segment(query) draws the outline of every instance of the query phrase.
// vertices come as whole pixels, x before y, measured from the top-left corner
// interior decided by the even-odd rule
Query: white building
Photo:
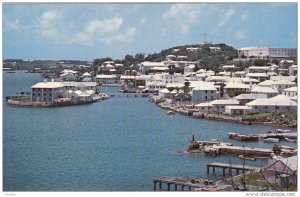
[[[270,67],[264,66],[250,66],[247,70],[248,73],[266,73],[270,71],[271,70]]]
[[[164,62],[141,62],[140,67],[140,71],[144,74],[156,67],[157,68],[159,68],[168,69]]]
[[[210,102],[210,104],[214,105],[213,106],[214,111],[215,109],[215,112],[225,112],[225,107],[229,105],[239,105],[239,102],[235,99],[229,99],[227,100],[215,100]]]
[[[295,82],[291,82],[293,81],[282,79],[284,80],[279,80],[274,82],[272,86],[272,88],[276,90],[281,93],[283,89],[286,89],[291,87],[296,86]]]
[[[258,86],[255,86],[252,90],[251,88],[251,93],[256,94],[263,94],[267,96],[269,98],[277,95],[280,93],[276,90],[275,90],[270,87],[265,87],[257,85]]]
[[[252,108],[251,112],[254,113],[263,113],[282,112],[297,112],[297,103],[294,101],[293,101],[288,97],[284,95],[278,95],[276,96],[271,98],[265,99],[257,99],[246,104],[246,106],[248,106]]]
[[[291,97],[291,98],[296,96],[297,98],[297,91],[298,91],[296,86],[292,87],[282,90],[282,94],[286,96]]]
[[[63,94],[64,90],[64,85],[60,82],[41,82],[36,84],[31,87],[32,89],[31,100],[34,102],[54,102],[54,100],[58,98]]]
[[[204,82],[202,83],[194,88],[193,87],[192,94],[192,100],[195,104],[196,103],[207,101],[211,101],[217,99],[219,96],[219,94],[217,90],[212,83],[206,82]]]
[[[297,67],[299,66],[295,65],[293,65],[288,68],[289,72],[289,75],[293,76],[297,76]]]
[[[119,81],[117,76],[115,75],[98,75],[95,77],[97,84],[101,85],[99,84],[117,84]]]
[[[230,106],[225,106],[225,112],[226,114],[235,115],[245,115],[250,113],[251,111],[251,107],[247,106],[233,105],[234,106],[228,105]]]
[[[250,102],[259,98],[267,98],[267,95],[263,94],[241,94],[235,97],[234,98],[234,99],[238,100],[240,105],[245,105],[245,104]]]
[[[268,58],[272,59],[277,58],[286,59],[290,58],[295,59],[297,58],[297,48],[277,48],[259,47],[244,47],[246,48],[242,48],[238,49],[238,56],[240,57],[244,56],[248,58],[251,57],[264,58]]]

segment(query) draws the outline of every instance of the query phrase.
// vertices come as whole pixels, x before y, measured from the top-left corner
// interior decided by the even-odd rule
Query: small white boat
[[[279,139],[275,138],[267,138],[263,140],[266,142],[275,143],[279,142]]]
[[[296,139],[284,138],[286,141],[296,143],[297,142]]]
[[[239,158],[242,159],[254,161],[257,159],[254,157],[247,157],[243,155],[239,155]]]
[[[171,110],[167,111],[168,116],[169,115],[171,115],[175,114],[175,112]]]

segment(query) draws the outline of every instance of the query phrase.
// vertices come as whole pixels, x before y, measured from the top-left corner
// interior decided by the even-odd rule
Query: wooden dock
[[[215,168],[222,168],[223,174],[224,177],[226,174],[225,170],[228,169],[230,177],[232,174],[232,170],[236,170],[236,174],[239,175],[239,171],[241,170],[244,174],[246,170],[247,171],[259,171],[260,169],[261,168],[246,165],[234,164],[225,163],[218,162],[214,162],[207,164],[207,174],[209,174],[211,166],[213,169],[213,173],[215,173]]]
[[[157,191],[157,184],[158,182],[159,190],[160,191],[165,191],[163,190],[170,191],[172,191],[171,190],[172,185],[174,189],[172,190],[177,191],[191,191],[195,188],[201,188],[209,186],[207,185],[211,185],[215,182],[214,181],[206,179],[191,178],[179,177],[157,177],[153,179],[154,185],[153,191]],[[163,188],[163,183],[167,185],[167,188]],[[182,187],[179,190],[178,186]]]

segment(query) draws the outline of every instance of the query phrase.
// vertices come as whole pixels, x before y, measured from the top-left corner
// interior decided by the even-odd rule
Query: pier
[[[238,176],[241,169],[242,173],[245,173],[245,171],[259,171],[260,169],[261,168],[250,166],[237,164],[233,164],[217,162],[213,162],[208,164],[207,165],[207,174],[211,173],[210,172],[210,168],[212,167],[213,171],[214,174],[215,172],[215,168],[222,168],[223,174],[224,177],[226,174],[226,169],[228,169],[230,177],[232,174],[232,170],[236,170],[236,173]]]
[[[195,189],[193,188],[197,188],[208,187],[206,186],[211,185],[215,182],[214,181],[206,179],[189,178],[177,177],[176,178],[172,177],[157,177],[153,179],[154,186],[153,190],[156,191],[158,190],[161,191],[165,190],[170,192],[172,187],[174,191],[191,191]],[[163,189],[163,184],[165,184],[167,188],[165,189]]]

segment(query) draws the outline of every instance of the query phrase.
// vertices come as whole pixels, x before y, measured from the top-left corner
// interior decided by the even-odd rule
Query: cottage
[[[288,184],[286,183],[293,184],[297,184],[297,169],[298,165],[297,156],[292,156],[294,157],[284,158],[279,158],[278,160],[271,164],[265,167],[263,170],[264,177],[271,183],[275,183],[283,185]]]
[[[276,96],[271,98],[263,99],[257,99],[246,104],[246,106],[248,106],[252,107],[252,113],[263,113],[282,112],[297,112],[297,103],[294,101],[293,101],[288,97],[284,95],[278,95]]]
[[[293,76],[297,76],[297,67],[299,66],[295,65],[293,65],[289,67],[289,75]]]
[[[251,107],[247,106],[239,106],[233,105],[235,106],[228,105],[230,106],[225,106],[225,112],[226,114],[235,115],[242,115],[249,114],[251,111]]]
[[[214,110],[218,112],[225,112],[225,106],[232,105],[239,105],[239,102],[237,100],[233,99],[229,99],[227,100],[215,100],[210,102],[213,106]]]
[[[279,93],[278,91],[273,89],[269,87],[265,87],[257,85],[257,86],[254,87],[251,91],[251,93],[256,94],[263,94],[267,95],[268,98],[278,95]]]
[[[117,76],[115,75],[98,75],[95,77],[97,84],[101,85],[99,84],[115,84],[119,82],[117,81],[119,81]]]
[[[195,106],[200,112],[207,113],[214,111],[213,107],[212,109],[213,105],[210,103],[199,103],[201,104],[196,104]]]
[[[288,96],[289,97],[293,97],[297,96],[297,87],[295,86],[293,87],[292,87],[282,90],[282,94]]]
[[[41,82],[36,84],[31,87],[32,89],[31,100],[34,102],[54,102],[54,100],[62,96],[62,95],[64,91],[64,85],[60,82]]]
[[[250,85],[246,84],[238,83],[228,83],[224,88],[224,92],[227,96],[232,97],[236,96],[242,93],[250,92]]]
[[[262,98],[267,98],[267,95],[263,94],[241,94],[235,97],[234,98],[239,101],[240,106],[241,105],[245,105],[245,104],[257,99]]]
[[[192,101],[195,103],[206,101],[209,101],[214,100],[218,98],[218,92],[217,90],[212,83],[206,82],[204,82],[202,83],[194,88],[193,87],[192,94]]]
[[[292,87],[296,85],[295,82],[291,82],[293,81],[282,79],[284,80],[279,80],[274,82],[272,86],[272,88],[276,90],[281,93],[283,89],[286,89]]]
[[[158,91],[158,95],[162,98],[170,98],[170,94],[171,95],[169,90],[165,88],[163,89],[162,89]]]
[[[268,79],[271,77],[266,73],[248,73],[247,72],[246,77],[251,78],[258,79],[256,80],[263,81]]]
[[[266,80],[257,84],[262,87],[270,87],[271,88],[274,83],[274,81],[272,80]]]

